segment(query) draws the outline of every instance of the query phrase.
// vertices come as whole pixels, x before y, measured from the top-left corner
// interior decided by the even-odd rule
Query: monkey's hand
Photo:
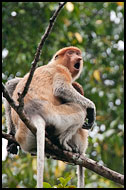
[[[95,117],[95,110],[92,108],[87,108],[87,113],[86,120],[82,128],[85,129],[91,129],[94,123],[96,115]]]

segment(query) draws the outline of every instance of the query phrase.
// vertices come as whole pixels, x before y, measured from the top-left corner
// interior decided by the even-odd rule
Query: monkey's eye
[[[58,55],[56,55],[55,58],[56,60],[58,57]]]
[[[67,52],[69,53],[67,54],[71,54],[70,55],[74,53],[75,52],[71,50]]]
[[[79,52],[75,53],[79,56],[81,56],[81,53]]]
[[[77,69],[81,68],[80,67],[80,62],[78,62],[73,66]]]

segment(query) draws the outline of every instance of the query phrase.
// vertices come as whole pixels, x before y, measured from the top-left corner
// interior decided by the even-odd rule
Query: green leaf
[[[65,179],[62,177],[58,178],[57,179],[61,182],[62,186],[65,182]]]
[[[50,184],[46,182],[43,182],[43,188],[52,188]]]
[[[69,176],[65,179],[64,183],[65,181],[64,186],[66,186],[69,181],[70,181],[72,177],[70,176]]]
[[[68,176],[68,177],[64,179],[63,177],[58,178],[58,179],[64,187],[65,187],[70,180],[71,180],[71,176]]]
[[[63,188],[65,187],[61,184],[59,184],[58,183],[57,188]]]

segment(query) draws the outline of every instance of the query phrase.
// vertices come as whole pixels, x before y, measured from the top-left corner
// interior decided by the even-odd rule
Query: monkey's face
[[[49,63],[51,64],[53,63],[62,65],[68,68],[71,74],[73,81],[74,81],[79,77],[83,67],[82,55],[80,49],[76,47],[72,46],[68,47],[66,47],[58,51],[53,57],[52,61]]]
[[[81,51],[77,50],[70,50],[66,51],[65,55],[67,59],[67,66],[69,70],[71,73],[72,77],[74,80],[78,78],[81,72],[83,67],[83,63],[82,58]]]

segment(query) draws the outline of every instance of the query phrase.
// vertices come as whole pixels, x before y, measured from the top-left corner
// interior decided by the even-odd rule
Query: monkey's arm
[[[85,129],[90,129],[92,127],[93,123],[92,124],[93,120],[93,119],[90,113],[90,108],[88,108],[87,111],[88,113],[86,118],[89,119],[87,120],[89,121],[84,123],[82,128]],[[77,82],[73,82],[72,85],[77,91],[78,92],[83,96],[84,96],[84,91],[81,85]]]
[[[79,90],[75,90],[77,86],[75,83],[75,88],[71,85],[70,81],[67,81],[66,77],[58,73],[57,73],[54,78],[53,83],[53,90],[54,96],[59,97],[63,99],[67,102],[73,102],[77,103],[81,105],[86,109],[87,109],[87,113],[88,125],[86,124],[85,123],[84,128],[90,128],[93,124],[95,120],[96,114],[96,110],[95,105],[92,101],[85,97],[81,95],[78,91]]]

